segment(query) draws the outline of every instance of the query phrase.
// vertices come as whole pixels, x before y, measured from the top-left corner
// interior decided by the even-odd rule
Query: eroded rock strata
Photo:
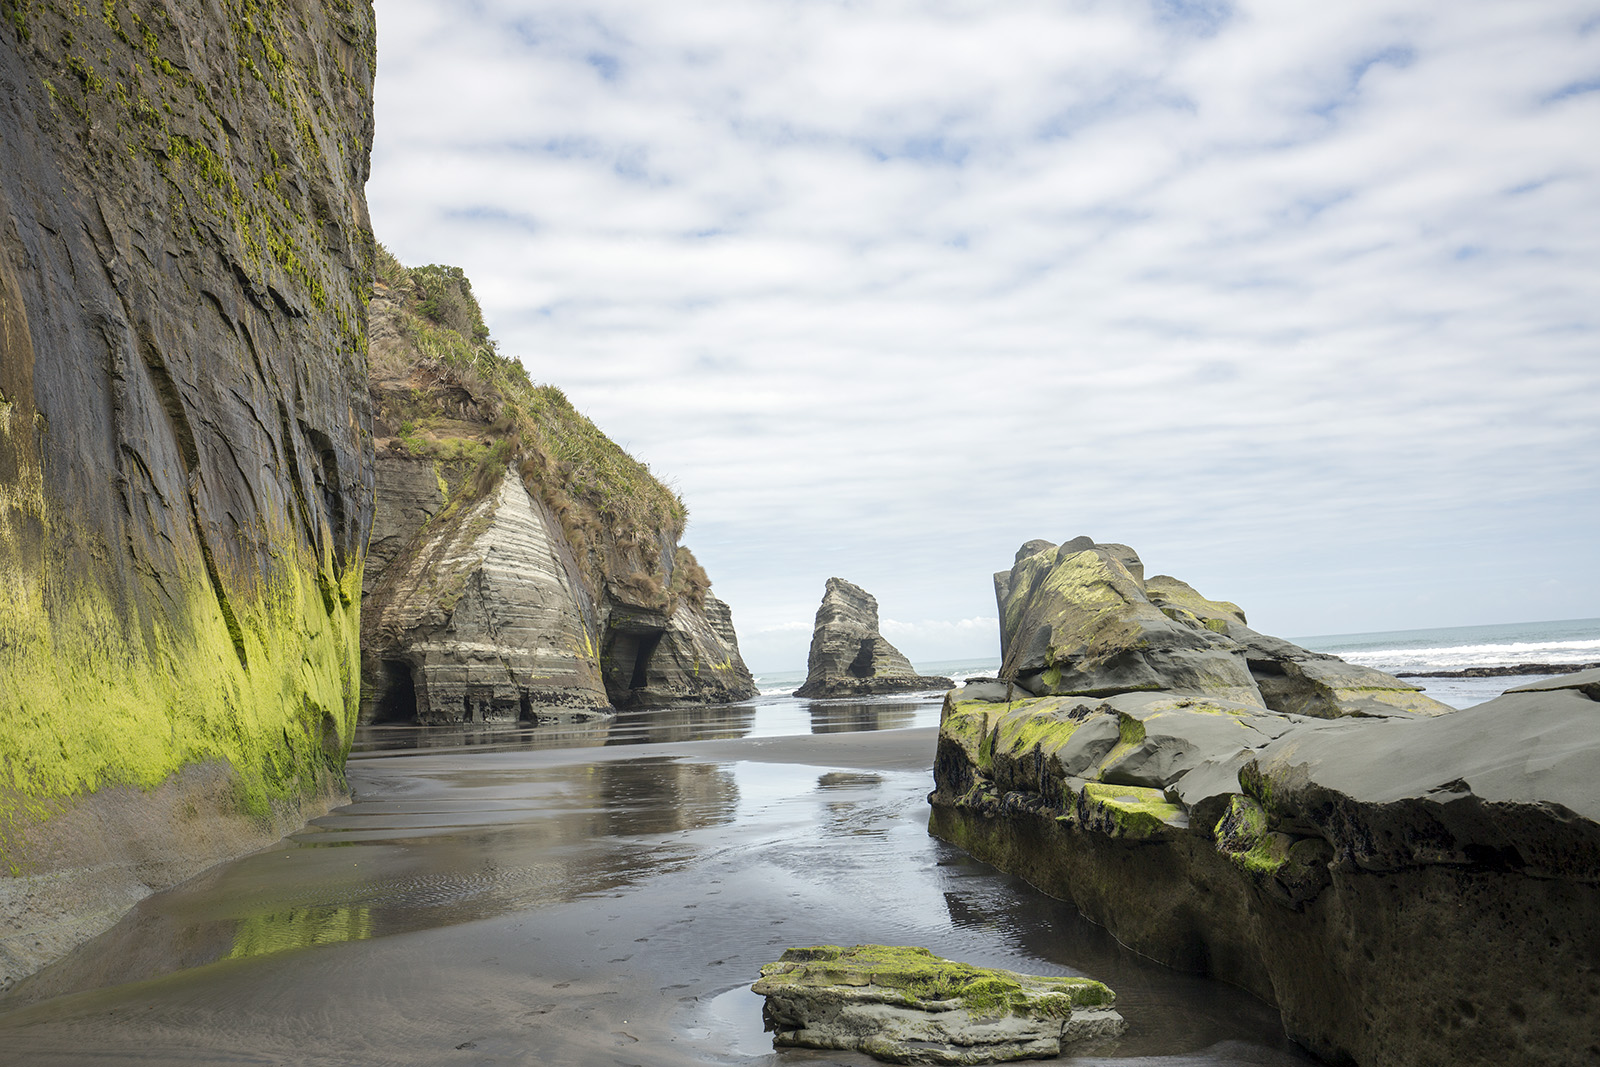
[[[936,758],[932,832],[1078,906],[1128,945],[1167,964],[1220,976],[1278,1005],[1289,1035],[1332,1062],[1362,1064],[1574,1064],[1600,1061],[1592,1023],[1600,1014],[1600,790],[1599,671],[1524,686],[1471,709],[1436,716],[1396,707],[1393,686],[1354,686],[1339,665],[1233,631],[1234,657],[1283,665],[1284,689],[1262,688],[1262,700],[1238,699],[1237,673],[1211,695],[1195,684],[1194,658],[1179,657],[1170,688],[1037,696],[1013,680],[972,683],[946,697]],[[1126,616],[1125,596],[1078,596],[1062,621],[1068,633],[1105,632]],[[1223,637],[1244,618],[1235,607],[1183,595],[1188,613]],[[1313,709],[1347,711],[1333,720],[1273,708],[1285,692],[1312,695]],[[1054,627],[1048,615],[1028,604],[1028,617]]]
[[[496,353],[467,280],[453,267],[404,268],[384,255],[372,304],[373,399],[377,439],[377,501],[365,591],[363,630],[363,718],[369,721],[508,722],[608,715],[613,707],[724,703],[753,696],[754,683],[740,657],[729,608],[709,593],[709,578],[679,541],[686,513],[680,500],[572,408],[557,388],[531,384],[521,365]]]
[[[1073,1046],[1115,1037],[1126,1027],[1115,1007],[1115,993],[1092,979],[1041,977],[953,962],[916,947],[860,945],[849,948],[830,945],[787,949],[778,962],[764,966],[752,990],[765,997],[764,1020],[777,1046],[858,1050],[886,1062],[909,1064],[982,1064],[1058,1056]]]
[[[828,579],[815,621],[813,636],[808,655],[808,679],[794,695],[802,697],[837,697],[947,689],[953,684],[949,678],[919,675],[906,657],[879,633],[878,603],[872,595],[852,583],[835,577]]]
[[[364,300],[374,252],[363,194],[372,129],[373,15],[369,2],[279,5],[154,0],[137,4],[0,3],[0,576],[0,847],[7,925],[0,985],[112,921],[128,901],[292,826],[334,788],[356,714],[359,595],[372,496]],[[177,832],[185,811],[209,821],[204,831]],[[30,886],[48,885],[50,906],[40,910]]]

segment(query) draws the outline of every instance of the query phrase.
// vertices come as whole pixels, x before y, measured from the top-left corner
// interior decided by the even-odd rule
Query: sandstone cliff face
[[[1371,1065],[1577,1063],[1594,1056],[1592,1021],[1600,1011],[1600,793],[1600,736],[1592,730],[1600,671],[1521,688],[1476,708],[1433,716],[1427,707],[1396,708],[1394,681],[1249,631],[1237,606],[1208,600],[1173,578],[1151,578],[1144,586],[1169,618],[1213,627],[1234,642],[1267,699],[1236,699],[1234,685],[1199,691],[1189,664],[1180,662],[1170,689],[1036,696],[1013,679],[970,684],[946,697],[935,769],[931,832],[1075,905],[1129,946],[1156,959],[1233,981],[1280,1007],[1288,1034],[1331,1061]],[[1126,601],[1087,583],[1057,619],[1027,607],[1037,625],[1093,633],[1098,613],[1122,618]],[[1286,695],[1296,705],[1317,705],[1318,718],[1271,706]],[[1037,542],[1023,558],[1056,550]]]
[[[363,631],[363,716],[367,721],[476,722],[529,721],[610,713],[611,707],[730,702],[754,695],[753,681],[741,661],[727,606],[705,592],[708,580],[688,552],[676,544],[684,521],[681,502],[549,389],[531,386],[520,366],[495,354],[464,279],[447,267],[408,272],[392,263],[373,300],[374,402],[378,412],[377,507],[369,557]],[[455,308],[430,319],[422,309]]]
[[[373,15],[369,3],[265,5],[243,0],[78,5],[5,1],[0,32],[0,537],[0,790],[5,798],[0,843],[13,871],[40,873],[96,858],[60,839],[59,823],[118,785],[154,787],[186,768],[216,760],[235,784],[222,791],[262,819],[338,772],[356,712],[359,591],[372,496],[363,303],[373,255],[363,193],[372,127]],[[105,841],[107,863],[141,843]],[[118,806],[142,803],[138,791],[119,795]]]
[[[371,604],[367,658],[379,657],[382,675],[368,704],[374,721],[487,722],[532,719],[537,711],[580,713],[606,709],[608,702],[596,663],[593,608],[583,593],[572,558],[548,514],[511,470],[502,475],[494,489],[443,522],[384,573],[384,580]]]
[[[830,697],[948,689],[953,684],[949,678],[918,675],[908,659],[880,634],[877,599],[852,583],[838,578],[829,578],[817,615],[809,653],[807,680],[794,695],[802,697]]]

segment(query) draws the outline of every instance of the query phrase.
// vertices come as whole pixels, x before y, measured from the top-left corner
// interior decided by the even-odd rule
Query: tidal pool
[[[870,1064],[856,1053],[775,1052],[761,1030],[759,998],[747,991],[762,965],[793,944],[877,942],[923,945],[944,956],[1035,973],[1092,976],[1115,988],[1130,1030],[1121,1041],[1068,1064],[1285,1066],[1312,1063],[1283,1038],[1275,1011],[1226,984],[1175,973],[1132,954],[1069,907],[926,835],[934,730],[878,728],[884,717],[853,712],[816,720],[808,737],[750,736],[562,748],[522,744],[473,751],[462,744],[352,760],[348,774],[357,799],[277,845],[149,898],[116,927],[0,999],[0,1063],[458,1064]]]

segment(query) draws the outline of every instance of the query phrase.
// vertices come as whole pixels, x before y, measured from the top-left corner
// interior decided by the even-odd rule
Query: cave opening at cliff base
[[[621,706],[633,703],[638,692],[648,687],[651,662],[664,636],[665,630],[655,627],[638,626],[634,628],[616,630],[613,634],[605,659],[604,679],[608,695],[613,703]]]
[[[373,721],[379,723],[416,722],[418,715],[416,688],[411,665],[403,660],[383,660],[381,665],[383,688]]]

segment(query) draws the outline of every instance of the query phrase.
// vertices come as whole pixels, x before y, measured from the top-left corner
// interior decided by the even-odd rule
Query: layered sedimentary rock
[[[364,305],[373,252],[365,205],[375,37],[370,3],[283,6],[162,0],[136,5],[5,4],[0,39],[0,576],[0,844],[10,873],[52,879],[54,899],[73,900],[72,872],[95,866],[93,898],[122,879],[135,896],[253,843],[336,779],[356,713],[359,588],[372,503]],[[191,810],[254,829],[167,834],[174,813]],[[116,915],[114,904],[73,937]]]
[[[732,702],[754,695],[754,683],[740,658],[729,609],[708,593],[709,579],[678,541],[683,508],[672,494],[570,407],[556,389],[532,386],[519,365],[494,353],[467,281],[454,267],[407,270],[387,260],[386,281],[380,281],[372,303],[373,390],[378,438],[377,501],[367,572],[363,634],[363,716],[367,721],[500,722],[607,714],[613,707]]]
[[[764,1020],[778,1046],[859,1050],[886,1062],[918,1064],[981,1064],[1058,1056],[1072,1045],[1115,1037],[1126,1028],[1114,1007],[1115,993],[1092,979],[1037,977],[942,960],[923,948],[873,945],[827,946],[787,949],[778,962],[764,966],[752,990],[765,997]]]
[[[1022,546],[1011,569],[994,575],[1001,630],[1002,677],[1034,695],[1101,695],[1145,691],[1203,694],[1294,713],[1324,717],[1403,714],[1442,714],[1451,710],[1400,679],[1258,633],[1246,626],[1243,612],[1232,603],[1207,600],[1187,584],[1164,575],[1145,580],[1142,562],[1131,548],[1080,537],[1059,546],[1038,539]]]
[[[807,680],[794,695],[802,697],[834,697],[946,689],[953,684],[949,678],[919,675],[906,657],[880,635],[877,599],[856,585],[838,578],[829,578],[815,620],[813,636],[809,651]]]
[[[1361,1065],[1581,1063],[1600,1056],[1591,1027],[1600,1006],[1600,781],[1599,671],[1522,687],[1481,706],[1440,716],[1398,710],[1382,699],[1363,714],[1313,718],[1193,689],[1036,697],[1012,682],[973,683],[947,697],[936,758],[932,832],[1066,900],[1143,954],[1239,984],[1280,1007],[1287,1032],[1322,1057]],[[1161,579],[1163,600],[1221,628],[1244,627],[1237,607],[1197,599]],[[1307,662],[1264,641],[1276,664]],[[1239,656],[1257,655],[1242,633]],[[1328,678],[1339,669],[1311,659]]]
[[[529,720],[541,712],[581,712],[607,709],[609,703],[596,663],[594,610],[584,594],[571,555],[550,517],[513,472],[505,473],[494,488],[469,506],[461,506],[398,565],[391,565],[371,606],[374,622],[368,629],[368,656],[378,656],[385,684],[373,702],[375,721],[483,722]]]

